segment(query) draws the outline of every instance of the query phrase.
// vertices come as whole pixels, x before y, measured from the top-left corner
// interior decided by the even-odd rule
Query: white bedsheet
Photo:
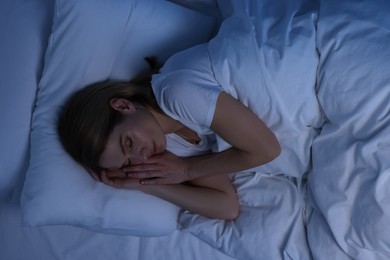
[[[320,135],[313,144],[313,170],[309,176],[311,204],[317,209],[309,221],[309,241],[317,259],[330,259],[325,254],[329,252],[328,248],[332,246],[333,259],[390,259],[390,101],[390,15],[390,2],[378,0],[365,1],[361,0],[327,0],[321,2],[319,17],[317,38],[320,60],[318,73],[319,99],[324,112],[328,119]]]
[[[215,248],[237,259],[311,259],[308,243],[306,239],[304,206],[304,202],[301,198],[301,193],[296,184],[284,176],[272,176],[260,173],[241,173],[234,176],[232,180],[238,192],[241,208],[240,216],[234,221],[223,221],[208,219],[201,216],[188,213],[181,214],[179,221],[184,232],[189,232]]]

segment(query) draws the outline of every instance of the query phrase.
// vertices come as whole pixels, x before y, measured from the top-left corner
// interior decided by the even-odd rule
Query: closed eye
[[[122,138],[122,136],[121,135],[119,141],[120,147],[121,149],[124,157],[128,157],[128,153],[130,153],[132,149],[133,143],[132,144],[132,139],[129,137]],[[121,168],[125,167],[130,165],[131,163],[130,159],[128,159],[122,164]]]

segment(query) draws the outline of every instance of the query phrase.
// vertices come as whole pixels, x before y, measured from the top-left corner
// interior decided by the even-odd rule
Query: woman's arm
[[[275,136],[260,118],[238,101],[223,91],[219,96],[211,127],[216,132],[225,140],[232,145],[232,148],[220,153],[212,154],[202,157],[197,157],[189,158],[187,173],[189,179],[196,177],[235,172],[255,167],[264,164],[273,160],[280,154],[281,150],[280,146]]]
[[[124,177],[121,171],[112,172],[104,171],[102,174],[102,181],[106,184],[115,188],[136,189],[170,202],[186,210],[211,218],[230,220],[235,219],[239,214],[239,203],[236,192],[231,183],[227,175],[222,175],[196,179],[186,184],[154,185],[150,186],[140,185],[138,180],[136,180]]]
[[[236,193],[227,176],[223,175],[219,176],[215,176],[197,179],[192,181],[188,184],[174,184],[150,186],[142,186],[146,188],[144,192],[168,201],[182,208],[206,217],[218,219],[233,220],[239,216],[239,202]]]
[[[222,152],[196,157],[187,158],[185,159],[172,156],[170,153],[166,153],[152,157],[142,164],[138,165],[131,165],[122,169],[132,177],[142,179],[142,184],[167,184],[178,183],[202,177],[217,175],[241,171],[261,165],[273,160],[280,154],[280,146],[275,136],[260,118],[238,101],[223,91],[218,98],[211,128],[217,133],[226,141],[232,145],[232,148]]]

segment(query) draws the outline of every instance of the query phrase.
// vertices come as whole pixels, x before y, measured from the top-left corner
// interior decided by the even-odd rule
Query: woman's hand
[[[119,169],[102,169],[101,172],[100,177],[101,175],[101,181],[105,184],[112,187],[123,189],[130,189],[141,190],[142,192],[142,186],[139,179],[130,178],[123,172]]]
[[[188,171],[188,164],[186,159],[178,157],[170,152],[166,151],[166,152],[154,156],[148,159],[141,164],[136,164],[127,166],[121,169],[125,173],[126,173],[129,178],[134,179],[138,179],[141,184],[146,185],[174,184],[181,183],[189,180]]]

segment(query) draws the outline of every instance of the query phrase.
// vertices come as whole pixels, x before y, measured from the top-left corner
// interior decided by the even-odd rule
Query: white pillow
[[[163,200],[135,191],[114,189],[93,180],[84,169],[67,155],[60,144],[56,130],[57,115],[66,99],[75,91],[86,85],[109,78],[129,79],[147,66],[143,59],[147,55],[157,55],[162,62],[175,52],[209,40],[217,26],[216,19],[172,3],[158,0],[57,0],[52,34],[46,54],[44,71],[39,87],[36,106],[33,116],[31,138],[31,160],[21,200],[24,223],[29,226],[46,225],[74,225],[108,233],[147,236],[165,235],[175,230],[179,208]]]
[[[0,99],[0,120],[1,124],[0,131],[0,170],[0,205],[3,205],[3,201],[8,201],[12,198],[16,203],[19,199],[28,164],[30,123],[37,90],[38,81],[43,69],[43,59],[46,48],[47,41],[51,31],[51,22],[55,4],[51,1],[40,1],[2,0],[0,4],[0,33],[1,37],[0,44],[0,76],[1,80],[0,87],[1,92]]]

